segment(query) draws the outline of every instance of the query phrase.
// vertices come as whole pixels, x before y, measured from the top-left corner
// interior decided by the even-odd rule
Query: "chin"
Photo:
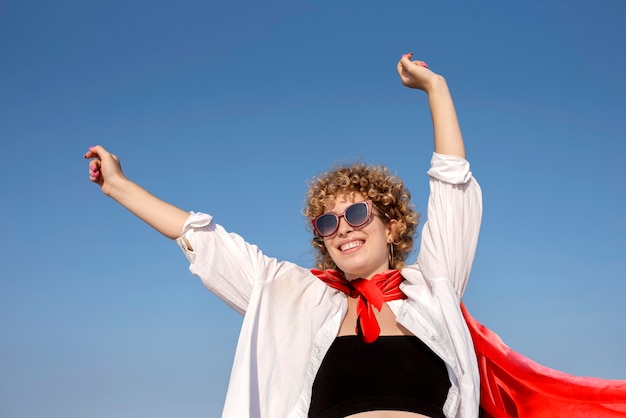
[[[359,278],[363,278],[369,276],[372,270],[368,269],[351,269],[348,267],[344,268],[346,269],[341,269],[346,277]]]

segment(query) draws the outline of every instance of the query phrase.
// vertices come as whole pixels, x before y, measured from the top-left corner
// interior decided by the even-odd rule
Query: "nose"
[[[344,236],[350,232],[351,232],[355,229],[345,220],[345,215],[340,215],[338,221],[339,223],[337,231],[337,235],[342,236]]]

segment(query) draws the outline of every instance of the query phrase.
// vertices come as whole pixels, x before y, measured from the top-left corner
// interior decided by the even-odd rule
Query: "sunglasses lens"
[[[347,222],[351,225],[355,227],[363,225],[367,221],[369,217],[368,209],[368,205],[364,202],[360,202],[354,204],[347,208],[345,214],[345,218]]]
[[[338,225],[338,219],[336,215],[328,213],[321,216],[316,219],[315,224],[318,233],[322,236],[327,236],[333,234],[336,229]]]
[[[340,217],[344,217],[347,223],[353,227],[359,227],[365,224],[370,219],[370,209],[367,202],[359,202],[353,204],[346,209],[344,213],[339,215],[332,213],[323,214],[314,220],[316,232],[321,236],[326,237],[332,235],[337,231]]]

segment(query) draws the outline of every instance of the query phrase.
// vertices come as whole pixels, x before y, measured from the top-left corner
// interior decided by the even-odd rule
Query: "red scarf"
[[[480,403],[484,418],[609,418],[626,417],[626,380],[613,380],[571,375],[543,366],[512,350],[492,331],[471,317],[465,305],[461,303],[461,308],[472,337],[480,371],[481,399]]]
[[[311,269],[312,273],[331,287],[339,290],[354,298],[358,298],[357,303],[357,324],[356,333],[362,338],[364,342],[370,343],[376,340],[380,333],[380,327],[376,318],[373,308],[375,308],[380,312],[384,302],[400,299],[406,299],[406,295],[399,288],[400,284],[404,279],[401,275],[399,270],[390,270],[375,275],[369,280],[361,278],[349,281],[345,278],[341,272],[333,270],[323,270]]]
[[[538,364],[511,349],[492,331],[472,318],[462,302],[461,309],[472,338],[479,366],[481,393],[480,404],[483,418],[626,418],[626,380],[613,380],[569,375]],[[359,299],[357,307],[358,320],[357,331],[367,343],[375,341],[380,331],[371,305],[380,310],[384,301],[407,298],[398,287],[403,280],[398,270],[391,270],[375,276],[370,280],[359,279],[349,282],[340,272],[329,270],[324,271],[312,269],[312,273],[330,286]]]

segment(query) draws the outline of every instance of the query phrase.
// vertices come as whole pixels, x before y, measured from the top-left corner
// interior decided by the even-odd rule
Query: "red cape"
[[[626,417],[626,381],[573,376],[542,366],[512,350],[493,332],[472,318],[463,303],[461,309],[471,334],[475,348],[480,372],[482,418],[601,418]]]

